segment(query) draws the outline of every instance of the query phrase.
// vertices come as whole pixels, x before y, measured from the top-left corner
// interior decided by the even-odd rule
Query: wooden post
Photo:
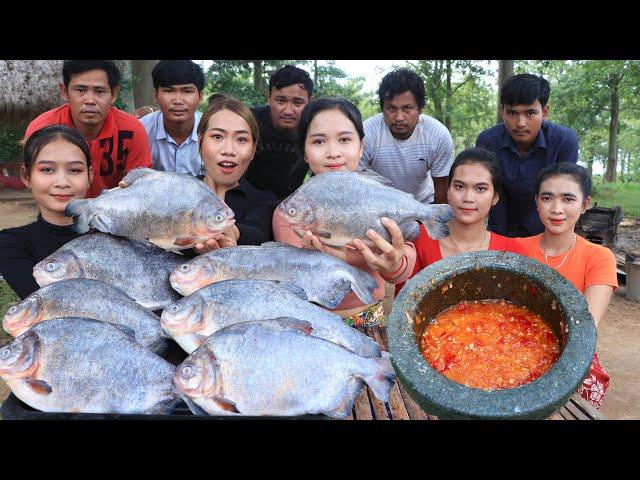
[[[159,60],[131,60],[132,68],[132,72],[134,83],[133,95],[135,108],[138,108],[147,105],[154,105],[155,103],[152,78],[151,77],[151,72]]]
[[[500,114],[500,89],[505,80],[510,77],[514,75],[514,60],[499,60],[498,83],[498,99],[497,122],[495,123],[500,123],[502,120]]]

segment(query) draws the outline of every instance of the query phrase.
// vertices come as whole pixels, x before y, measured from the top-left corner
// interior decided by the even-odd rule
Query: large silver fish
[[[439,239],[448,235],[448,223],[453,217],[453,212],[450,206],[445,204],[424,204],[418,201],[411,195],[388,185],[388,180],[372,171],[356,172],[338,171],[319,174],[307,181],[277,207],[277,213],[292,225],[296,233],[302,237],[307,231],[311,231],[324,243],[330,246],[341,247],[351,243],[357,237],[369,245],[373,245],[366,235],[367,229],[372,229],[390,242],[390,235],[380,221],[382,217],[387,217],[395,221],[401,229],[405,240],[415,240],[419,234],[418,221],[423,223],[431,238]]]
[[[213,334],[176,369],[174,383],[180,392],[208,414],[228,414],[290,416],[308,414],[323,414],[338,418],[347,416],[366,383],[380,400],[387,401],[396,376],[386,353],[380,358],[361,357],[332,342],[310,335],[312,328],[309,323],[288,318],[253,322],[244,322],[226,327]]]
[[[172,288],[168,281],[170,272],[185,261],[184,256],[164,250],[149,243],[130,240],[102,233],[93,233],[81,236],[69,242],[34,266],[33,273],[35,280],[41,287],[57,281],[75,278],[87,278],[101,281],[120,289],[143,306],[152,310],[161,309],[181,298]]]
[[[35,409],[47,412],[147,414],[168,414],[181,401],[172,381],[175,367],[136,342],[130,330],[124,327],[90,319],[68,317],[41,322],[0,349],[0,375],[18,398]]]
[[[133,239],[147,241],[167,250],[177,250],[191,247],[222,231],[235,223],[233,211],[217,197],[215,193],[202,181],[190,175],[171,172],[163,172],[145,168],[131,170],[124,178],[125,188],[115,188],[104,192],[96,198],[69,201],[64,214],[75,218],[74,230],[83,234],[92,228],[107,233]]]
[[[3,320],[3,328],[15,338],[39,322],[62,317],[83,317],[126,326],[134,331],[136,340],[142,345],[159,354],[165,352],[171,340],[161,327],[159,317],[137,303],[121,290],[100,281],[88,279],[69,279],[48,285],[31,294],[20,303],[10,308],[6,313]]]
[[[171,273],[170,282],[175,290],[186,296],[205,286],[218,281],[232,279],[252,279],[275,280],[294,284],[304,289],[309,301],[319,304],[327,308],[335,308],[352,289],[364,304],[370,304],[376,302],[373,294],[377,284],[370,274],[350,265],[345,262],[330,255],[313,250],[299,248],[276,242],[269,242],[258,246],[242,246],[230,248],[224,248],[208,252],[182,264]]]
[[[366,335],[345,324],[341,317],[307,301],[306,295],[301,288],[291,284],[261,280],[225,280],[205,287],[169,306],[163,312],[161,318],[162,326],[186,352],[191,353],[203,343],[210,335],[227,326],[241,322],[272,319],[282,317],[294,317],[310,323],[313,328],[312,335],[334,342],[361,356],[378,358],[381,354],[378,344]]]

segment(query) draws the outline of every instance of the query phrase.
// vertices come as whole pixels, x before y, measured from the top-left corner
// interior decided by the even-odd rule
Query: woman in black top
[[[21,178],[24,184],[32,190],[39,213],[37,221],[25,226],[0,230],[0,271],[9,285],[22,299],[40,288],[31,273],[34,265],[51,254],[63,245],[78,236],[71,228],[73,219],[64,215],[65,207],[72,198],[84,198],[94,176],[91,168],[90,151],[82,136],[76,129],[61,125],[52,125],[41,129],[31,135],[24,146],[24,164],[21,168]]]
[[[204,182],[234,211],[236,222],[234,226],[203,244],[197,244],[195,248],[197,254],[223,247],[242,245],[257,245],[272,240],[272,232],[271,219],[278,199],[272,192],[259,190],[252,186],[247,180],[242,178],[254,156],[258,139],[258,125],[249,108],[239,101],[224,95],[212,95],[209,100],[209,106],[201,118],[198,128],[200,147],[200,154],[205,166]]]

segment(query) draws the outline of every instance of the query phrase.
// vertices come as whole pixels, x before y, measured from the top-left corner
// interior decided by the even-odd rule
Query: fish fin
[[[210,337],[199,333],[191,333],[190,335],[196,340],[198,341],[200,345],[206,341],[206,340]]]
[[[308,297],[304,289],[292,283],[283,281],[276,281],[278,280],[272,282],[278,285],[277,286],[286,290],[297,297],[303,300],[308,301]]]
[[[270,241],[269,242],[265,242],[261,244],[260,243],[260,247],[268,247],[266,248],[275,247],[279,247],[284,245],[284,244],[280,242]]]
[[[420,227],[419,223],[413,220],[409,220],[401,223],[398,226],[400,227],[403,237],[405,241],[412,241],[416,240],[419,236],[420,232]]]
[[[372,338],[365,334],[355,329],[354,329],[361,338],[360,346],[357,352],[353,352],[360,356],[368,358],[379,358],[383,355],[380,346]]]
[[[197,238],[192,236],[180,236],[175,239],[173,243],[175,244],[173,245],[184,246],[188,246],[196,243]]]
[[[316,236],[321,238],[325,238],[329,239],[332,236],[330,232],[318,231],[312,231],[312,233]]]
[[[357,399],[361,394],[364,387],[364,382],[360,379],[352,376],[347,385],[347,392],[336,407],[330,411],[326,412],[327,415],[333,418],[345,418],[350,414]]]
[[[52,388],[45,380],[28,379],[24,381],[36,394],[43,395],[48,395],[52,392]]]
[[[355,173],[365,180],[388,186],[392,186],[393,185],[392,181],[376,172],[370,169],[363,169],[365,170],[360,170]]]
[[[383,350],[381,358],[375,358],[371,359],[376,365],[376,371],[374,375],[368,377],[364,377],[364,379],[376,397],[383,402],[388,402],[390,391],[393,386],[396,379],[396,374],[390,360],[390,354]]]
[[[184,401],[189,409],[194,415],[199,416],[208,416],[208,413],[203,409],[196,404],[192,400],[185,396],[182,396],[183,401]]]
[[[453,219],[453,209],[447,204],[432,204],[428,205],[424,205],[425,209],[419,221],[424,225],[431,239],[438,240],[443,238],[449,235],[449,231],[448,222]]]
[[[334,309],[341,303],[344,298],[352,289],[352,284],[350,279],[340,278],[332,283],[328,291],[325,292],[313,301],[326,308],[330,309]]]
[[[90,199],[72,199],[66,206],[64,214],[69,217],[73,217],[74,221],[72,228],[74,232],[82,234],[88,232],[90,228],[90,221],[92,217],[90,213],[89,203]]]
[[[377,286],[376,282],[370,274],[362,271],[358,271],[358,276],[350,278],[350,288],[365,305],[373,304],[376,300],[374,296],[374,292]]]
[[[112,323],[110,324],[121,331],[125,334],[135,339],[135,331],[129,327],[119,324]]]
[[[120,183],[124,183],[125,187],[133,184],[137,180],[148,175],[156,172],[157,171],[150,168],[144,168],[136,168],[127,173],[127,175],[122,179]]]
[[[219,397],[215,397],[211,399],[220,409],[233,413],[240,413],[237,409],[235,403],[227,399]]]
[[[105,233],[112,233],[112,227],[110,218],[104,214],[101,213],[94,216],[93,215],[89,221],[90,227]]]
[[[264,320],[267,321],[272,321],[276,322],[285,328],[291,328],[296,329],[306,334],[310,335],[313,330],[311,323],[291,317],[283,317],[270,320]]]

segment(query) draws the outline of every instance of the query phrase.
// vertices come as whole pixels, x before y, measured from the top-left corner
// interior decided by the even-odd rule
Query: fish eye
[[[48,263],[47,262],[46,269],[47,271],[51,272],[55,270],[56,268],[56,264],[52,262]]]
[[[175,304],[174,304],[169,307],[171,312],[174,313],[178,311],[179,310],[179,306]]]
[[[296,213],[296,209],[292,207],[291,206],[288,210],[288,214],[291,216],[294,216]]]
[[[17,305],[12,307],[6,312],[10,314],[11,314],[16,312],[18,309]]]
[[[9,348],[5,348],[1,350],[0,351],[0,358],[1,360],[5,360],[9,358],[11,354],[10,350]]]
[[[215,221],[217,222],[221,222],[223,220],[223,216],[219,214],[215,216]]]
[[[181,372],[184,377],[191,377],[193,374],[193,367],[191,366],[187,366],[183,367]]]
[[[187,272],[189,270],[189,266],[188,264],[184,264],[180,266],[180,271],[185,272]]]

